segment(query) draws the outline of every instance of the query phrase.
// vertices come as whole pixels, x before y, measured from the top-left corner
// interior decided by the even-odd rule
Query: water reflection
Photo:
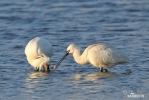
[[[49,72],[35,71],[31,72],[29,72],[28,75],[27,79],[26,77],[26,82],[25,87],[26,85],[26,90],[25,91],[27,95],[31,95],[31,98],[38,98],[38,99],[42,97],[36,95],[34,94],[38,91],[45,92],[43,91],[45,87],[46,88],[48,82],[46,81],[49,74]]]
[[[105,78],[114,76],[118,75],[116,73],[112,73],[108,72],[107,73],[103,72],[96,72],[98,73],[86,74],[75,74],[74,77],[77,81],[78,80],[83,79],[87,81],[92,81],[96,80],[100,78]]]
[[[75,73],[74,78],[77,80],[83,79],[87,81],[92,81],[96,80],[100,78],[108,78],[118,76],[124,75],[128,75],[132,73],[132,71],[130,70],[126,70],[126,71],[122,73],[108,72],[100,72],[89,74],[76,74]]]
[[[36,71],[28,73],[29,77],[29,81],[31,79],[35,79],[42,78],[46,76],[48,76],[46,75],[50,73],[48,72],[39,71]]]
[[[26,83],[28,84],[26,84],[28,88],[36,88],[36,86],[38,83],[43,81],[44,79],[45,81],[46,76],[50,73],[48,72],[35,71],[33,72],[28,73],[28,77],[26,79]]]

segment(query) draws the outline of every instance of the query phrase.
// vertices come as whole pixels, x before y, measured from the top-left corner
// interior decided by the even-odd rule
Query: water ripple
[[[0,99],[5,100],[35,100],[33,99],[40,100],[52,100],[54,99],[59,100],[63,99],[80,100],[90,100],[94,98],[95,100],[102,99],[111,100],[130,99],[122,91],[129,91],[134,92],[139,91],[140,94],[144,94],[145,98],[140,98],[146,100],[148,97],[148,85],[149,79],[148,75],[149,49],[149,37],[148,33],[149,11],[148,0],[134,1],[127,0],[123,1],[116,0],[110,1],[111,0],[101,1],[94,0],[90,1],[74,0],[75,1],[67,0],[41,0],[43,1],[27,0],[23,1],[17,0],[6,1],[2,0],[0,2],[0,51]],[[49,73],[41,72],[36,72],[28,63],[24,53],[24,49],[28,41],[37,36],[42,36],[48,39],[53,44],[54,52],[54,56],[50,58],[51,64],[50,68],[52,68],[65,52],[67,47],[71,43],[76,43],[82,47],[82,49],[86,48],[88,45],[96,43],[104,43],[112,45],[125,52],[131,60],[131,63],[127,65],[119,65],[109,70],[109,73],[102,73],[97,69],[91,65],[80,65],[75,62],[72,56],[68,56],[61,64],[57,70],[53,70]]]

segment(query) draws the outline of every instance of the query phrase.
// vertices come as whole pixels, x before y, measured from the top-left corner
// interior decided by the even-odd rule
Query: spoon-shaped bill
[[[70,52],[66,52],[66,53],[61,59],[53,68],[53,69],[57,69],[60,64],[65,58],[69,53]]]

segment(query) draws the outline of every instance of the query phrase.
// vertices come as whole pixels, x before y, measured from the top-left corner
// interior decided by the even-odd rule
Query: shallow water
[[[121,100],[130,100],[128,99],[147,100],[149,97],[149,86],[148,88],[149,80],[149,40],[149,0],[103,0],[90,0],[86,1],[78,0],[22,0],[1,0],[0,3],[0,64],[0,100],[71,100]],[[51,66],[52,68],[65,52],[68,45],[73,42],[81,46],[83,49],[91,44],[100,43],[107,43],[125,52],[129,56],[131,63],[127,65],[118,65],[114,68],[110,69],[108,73],[102,73],[97,69],[91,65],[80,65],[74,62],[72,56],[68,56],[60,65],[57,70],[53,70],[49,73],[41,72],[36,72],[28,63],[24,53],[24,49],[28,41],[37,36],[41,36],[47,38],[53,45],[55,55],[51,59]],[[142,97],[127,97],[131,95],[144,96]]]

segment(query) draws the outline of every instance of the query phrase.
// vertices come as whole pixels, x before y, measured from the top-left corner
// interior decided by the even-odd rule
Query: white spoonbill
[[[122,52],[111,46],[103,44],[94,44],[87,47],[84,51],[83,53],[81,49],[78,45],[74,44],[70,44],[67,49],[67,51],[65,55],[63,57],[54,67],[55,70],[62,61],[68,54],[72,54],[74,58],[75,61],[79,64],[85,65],[86,64],[91,64],[96,67],[101,69],[100,70],[102,73],[104,68],[107,73],[108,69],[118,64],[130,63],[129,62],[129,58]]]
[[[53,49],[51,43],[47,40],[41,37],[37,37],[29,41],[27,45],[26,44],[25,52],[27,59],[30,65],[34,67],[34,68],[38,70],[42,70],[42,66],[43,67],[45,71],[49,71],[50,62],[50,58],[53,54]]]

